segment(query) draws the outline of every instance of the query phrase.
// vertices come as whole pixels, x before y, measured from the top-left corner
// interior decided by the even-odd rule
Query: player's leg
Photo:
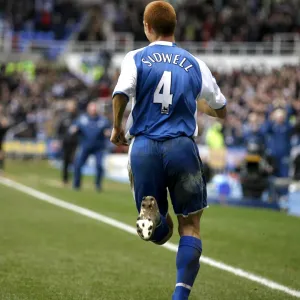
[[[199,261],[202,251],[202,242],[200,238],[200,218],[202,214],[202,209],[207,206],[206,197],[206,185],[205,180],[202,174],[202,166],[197,147],[193,140],[186,137],[183,137],[171,140],[164,143],[164,160],[165,166],[168,176],[168,185],[174,210],[178,217],[180,239],[176,262],[177,272],[176,287],[173,296],[173,300],[179,300],[188,299],[191,290],[199,270],[200,265]]]
[[[102,187],[102,182],[104,173],[103,162],[104,151],[100,149],[100,150],[95,151],[96,164],[96,168],[95,185],[97,190],[100,191],[101,191]]]
[[[171,237],[173,233],[173,222],[171,217],[168,212],[166,216],[160,213],[156,199],[152,196],[148,196],[143,198],[141,205],[140,213],[137,222],[137,231],[140,236],[143,240],[149,240],[158,245],[162,245],[168,241]]]
[[[173,300],[179,300],[188,299],[190,293],[200,268],[200,258],[202,251],[202,242],[200,236],[200,220],[203,210],[194,214],[190,214],[188,217],[178,216],[178,228],[180,239],[176,262],[177,274],[175,290],[173,296]]]
[[[81,185],[81,176],[82,168],[86,161],[90,153],[88,149],[82,148],[81,148],[78,153],[75,160],[74,167],[74,176],[73,185],[74,189],[79,189]]]
[[[166,220],[166,226],[168,226],[169,230],[168,234],[163,233],[162,235],[163,237],[161,239],[157,238],[152,240],[152,242],[158,245],[162,245],[164,244],[172,237],[173,233],[173,229],[174,225],[173,226],[173,221],[169,213],[167,213]],[[158,233],[157,235],[159,235]],[[155,234],[154,235],[155,237]]]
[[[167,193],[163,167],[159,147],[157,142],[142,137],[138,137],[131,143],[129,154],[129,176],[139,216],[137,222],[137,230],[140,237],[144,240],[153,242],[157,244],[163,244],[170,238],[173,232],[173,224],[171,218],[168,214],[168,210]]]

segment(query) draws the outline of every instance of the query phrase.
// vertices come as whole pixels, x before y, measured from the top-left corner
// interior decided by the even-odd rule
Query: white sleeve
[[[134,96],[135,96],[136,90],[137,68],[134,59],[134,55],[135,51],[130,51],[125,57],[122,63],[121,70],[121,72],[116,86],[113,93],[113,97],[117,94],[125,94],[128,98],[129,99]]]
[[[210,107],[214,109],[220,109],[226,106],[226,99],[222,93],[216,81],[208,67],[204,62],[198,59],[198,61],[200,68],[202,79],[202,88],[200,93],[198,97],[198,99],[205,99]]]

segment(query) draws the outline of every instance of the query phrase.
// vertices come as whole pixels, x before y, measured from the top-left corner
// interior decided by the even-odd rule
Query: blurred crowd
[[[35,39],[54,39],[61,40],[67,38],[71,33],[75,26],[79,21],[82,14],[76,2],[69,0],[20,0],[0,0],[0,33],[5,32],[14,32],[14,38]]]
[[[225,148],[242,149],[251,154],[249,158],[259,157],[259,167],[264,166],[260,178],[254,177],[253,181],[255,186],[264,179],[264,184],[258,194],[267,186],[267,176],[272,174],[278,177],[289,177],[300,178],[300,66],[285,66],[268,72],[263,68],[259,70],[237,70],[227,73],[213,72],[221,89],[228,100],[228,118],[222,123],[200,113],[198,115],[198,125],[201,132],[196,142],[213,150],[221,150]],[[28,63],[13,65],[9,64],[2,66],[0,74],[0,122],[5,116],[11,128],[7,133],[7,137],[28,138],[39,140],[44,140],[48,138],[60,138],[59,126],[64,119],[70,103],[75,104],[77,115],[85,111],[89,102],[96,101],[98,106],[99,113],[112,121],[112,109],[111,94],[119,74],[119,70],[108,69],[96,83],[88,86],[64,67],[53,66],[48,64],[33,66]],[[127,147],[114,148],[113,152],[127,152]],[[294,175],[291,175],[291,159],[298,162],[294,167]],[[247,181],[250,186],[249,179],[249,169],[244,172]],[[131,105],[125,114],[129,115]]]
[[[244,145],[246,137],[257,127],[260,128],[268,121],[276,122],[278,113],[274,114],[275,111],[281,111],[285,120],[295,124],[300,121],[300,70],[299,66],[285,66],[280,69],[275,69],[270,73],[267,74],[263,71],[255,70],[241,71],[234,71],[230,74],[225,74],[215,73],[215,77],[223,92],[229,100],[228,105],[229,114],[224,129],[225,144],[228,146],[239,146]]]
[[[100,0],[91,6],[83,1],[65,0],[26,0],[22,1],[16,0],[0,0],[0,35],[4,32],[13,32],[14,38],[25,40],[61,40],[68,39],[73,32],[79,41],[103,41],[110,40],[115,33],[131,33],[136,41],[145,41],[142,21],[145,6],[151,0],[114,0],[108,1]],[[180,42],[200,41],[204,43],[209,42],[266,42],[274,40],[274,34],[287,33],[300,33],[300,2],[296,0],[273,1],[259,0],[172,0],[171,2],[175,7],[178,15],[177,38]]]
[[[79,110],[84,111],[88,102],[93,99],[107,95],[107,86],[106,81],[94,87],[87,88],[85,84],[63,67],[52,67],[48,64],[45,66],[36,66],[33,72],[28,73],[28,69],[19,73],[17,69],[11,71],[8,65],[2,66],[0,76],[0,118],[4,116],[9,119],[14,126],[14,135],[17,137],[41,139],[55,135],[55,130],[56,122],[64,111],[65,105],[68,100],[75,102]]]
[[[239,42],[248,41],[253,42],[268,41],[272,41],[274,34],[281,33],[300,33],[300,2],[297,0],[273,1],[255,0],[247,0],[243,1],[235,0],[177,0],[172,2],[176,8],[178,18],[177,39],[181,41],[198,41],[207,42],[211,41],[222,42]],[[146,0],[139,1],[135,0],[114,0],[112,1],[102,1],[91,10],[91,17],[85,29],[80,33],[79,40],[100,41],[108,39],[115,32],[132,32],[136,41],[145,41],[142,22],[144,6],[150,1]]]
[[[186,41],[201,41],[205,42],[212,41],[239,42],[248,41],[252,42],[265,41],[271,41],[275,33],[300,32],[300,16],[299,12],[300,4],[299,0],[272,1],[256,0],[248,0],[244,1],[232,0],[203,1],[199,0],[197,1],[182,1],[178,8],[179,32],[179,39]]]
[[[293,125],[300,121],[300,66],[285,66],[280,69],[275,69],[267,73],[263,70],[235,70],[230,73],[222,73],[214,72],[217,81],[228,100],[228,108],[229,114],[226,121],[219,129],[222,135],[221,145],[229,147],[245,147],[247,141],[254,131],[260,131],[266,126],[267,122],[277,122],[279,114],[286,122]],[[36,129],[29,135],[36,138],[38,133],[46,135],[50,133],[43,128],[44,120],[48,118],[53,121],[52,113],[64,106],[65,100],[72,100],[78,104],[79,110],[84,110],[88,102],[95,99],[100,99],[106,112],[110,118],[111,105],[109,100],[111,93],[118,77],[118,70],[106,72],[94,86],[87,87],[83,82],[63,67],[36,66],[31,73],[12,70],[7,65],[2,67],[0,78],[0,113],[8,115],[16,123],[24,122],[38,124],[31,127]],[[199,142],[204,142],[207,131],[207,125],[211,123],[207,122],[204,116],[199,115],[199,126],[204,134]]]
[[[224,124],[216,123],[210,124],[204,116],[199,116],[199,126],[203,131],[202,140],[212,148],[219,149],[226,146],[228,148],[244,148],[250,153],[264,157],[271,166],[266,169],[272,169],[272,173],[279,177],[288,177],[291,171],[291,153],[299,159],[300,147],[300,70],[299,66],[284,66],[279,69],[273,69],[270,73],[263,70],[236,70],[231,73],[214,73],[215,77],[228,101],[228,115]],[[297,170],[297,179],[300,175],[299,170]]]

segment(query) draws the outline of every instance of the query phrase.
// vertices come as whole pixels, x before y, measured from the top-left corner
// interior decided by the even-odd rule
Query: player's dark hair
[[[155,1],[148,4],[145,9],[144,16],[144,21],[150,25],[153,29],[157,35],[168,36],[173,35],[175,30],[177,20],[176,19],[176,13],[172,5],[164,1]]]

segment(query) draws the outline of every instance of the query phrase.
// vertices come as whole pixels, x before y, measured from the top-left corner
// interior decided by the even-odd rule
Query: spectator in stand
[[[96,14],[93,14],[86,28],[81,32],[80,33],[78,37],[79,41],[92,41],[96,42],[96,41],[100,42],[106,40],[106,38],[102,24],[104,23],[100,21],[100,20]]]
[[[77,107],[75,101],[68,101],[66,106],[66,110],[62,117],[58,123],[57,133],[57,137],[61,141],[62,147],[62,162],[61,175],[62,183],[66,186],[69,182],[69,168],[72,163],[74,159],[75,153],[77,146],[78,140],[76,135],[71,135],[69,132],[70,127],[75,121],[77,117]]]
[[[290,174],[293,179],[299,181],[300,181],[300,119],[299,119],[295,126],[293,134],[291,143],[292,147],[291,154],[291,170]]]
[[[289,158],[291,149],[291,145],[292,127],[289,123],[287,118],[287,114],[284,110],[280,109],[276,109],[270,116],[270,120],[265,123],[262,128],[262,132],[267,138],[267,145],[268,153],[273,159],[276,163],[276,169],[274,175],[278,177],[288,177],[289,173]]]
[[[225,136],[225,142],[227,147],[240,147],[244,145],[244,140],[241,120],[237,117],[232,114],[228,116],[226,124],[227,126],[223,128],[223,133]]]
[[[214,122],[207,131],[206,136],[206,143],[209,147],[211,149],[224,149],[224,139],[222,133],[222,125],[218,122]]]
[[[106,149],[106,145],[105,140],[109,137],[111,124],[105,117],[98,113],[97,106],[95,102],[89,102],[87,109],[87,114],[82,115],[78,119],[70,128],[70,133],[73,134],[78,133],[79,137],[79,145],[80,149],[77,156],[75,161],[74,174],[74,178],[73,185],[74,189],[79,190],[81,186],[81,179],[82,169],[85,163],[90,155],[94,155],[96,160],[96,169],[95,186],[97,191],[102,191],[102,181],[104,173],[103,164],[104,153]]]
[[[245,124],[244,129],[244,134],[243,138],[246,142],[247,143],[254,143],[259,145],[264,149],[265,149],[266,143],[265,137],[260,130],[262,123],[259,117],[256,113],[251,113],[248,118],[248,122]]]
[[[13,37],[16,39],[35,39],[39,40],[44,38],[47,39],[53,38],[60,39],[65,39],[69,37],[71,32],[75,29],[75,25],[80,21],[81,13],[78,7],[78,3],[76,1],[66,0],[57,1],[51,0],[21,0],[23,1],[15,0],[8,1],[2,1],[2,5],[0,5],[0,18],[5,25],[5,33],[13,33]],[[50,33],[48,35],[42,34],[46,32]]]

